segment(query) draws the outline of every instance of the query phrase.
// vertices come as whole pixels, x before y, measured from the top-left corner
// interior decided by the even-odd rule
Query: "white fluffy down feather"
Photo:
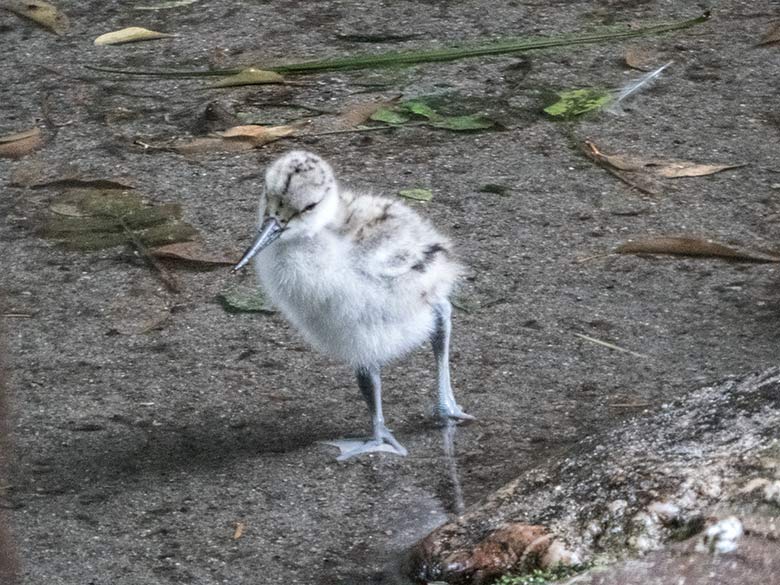
[[[273,302],[314,347],[354,366],[381,365],[410,351],[429,339],[434,327],[434,305],[448,299],[460,271],[448,239],[436,231],[432,225],[400,201],[339,189],[329,165],[314,154],[294,150],[277,161],[266,172],[266,187],[260,208],[261,223],[268,214],[276,214],[287,221],[287,227],[278,240],[256,255],[255,264],[259,280]],[[299,210],[315,205],[304,213]],[[308,169],[296,173],[295,168]]]

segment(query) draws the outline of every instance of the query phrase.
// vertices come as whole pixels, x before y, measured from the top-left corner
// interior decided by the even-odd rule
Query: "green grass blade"
[[[273,67],[257,65],[257,68],[282,74],[302,74],[326,71],[339,71],[364,69],[447,61],[484,56],[507,54],[557,47],[584,45],[666,33],[689,28],[707,21],[711,15],[707,12],[697,18],[636,28],[577,34],[565,34],[538,38],[519,38],[478,45],[459,47],[448,47],[430,50],[380,53],[375,55],[359,55],[348,57],[308,61],[277,66]],[[235,75],[243,69],[212,70],[208,71],[143,71],[91,66],[85,66],[90,69],[102,72],[159,77],[176,78]]]
[[[392,52],[375,55],[359,55],[352,57],[318,60],[266,68],[273,71],[291,74],[324,71],[349,70],[456,60],[464,58],[504,54],[557,47],[583,45],[664,33],[685,29],[704,22],[709,19],[709,12],[694,19],[633,29],[627,29],[605,32],[557,35],[549,37],[526,39],[521,38],[468,47],[453,47],[431,50],[400,52]]]

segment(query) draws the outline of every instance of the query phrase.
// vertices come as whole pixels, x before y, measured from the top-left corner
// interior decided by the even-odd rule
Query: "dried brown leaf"
[[[243,125],[230,128],[216,136],[199,138],[173,146],[174,150],[183,154],[195,154],[213,152],[238,152],[252,149],[293,134],[299,129],[298,125],[267,126],[255,125]]]
[[[0,144],[14,142],[35,136],[40,134],[40,129],[36,128],[32,128],[32,129],[3,136],[0,136]]]
[[[601,151],[596,144],[590,141],[585,141],[585,151],[588,156],[603,166],[607,166],[618,171],[626,171],[634,173],[642,173],[667,178],[694,177],[709,175],[725,170],[743,167],[747,163],[729,164],[708,164],[682,160],[653,158],[615,154],[607,154]]]
[[[658,195],[662,189],[659,181],[645,173],[636,172],[626,169],[633,169],[633,166],[622,160],[619,156],[610,158],[600,152],[594,143],[586,141],[583,148],[585,155],[608,172],[631,187],[639,191],[648,195]]]
[[[46,2],[39,0],[6,0],[0,6],[21,16],[29,19],[59,35],[64,34],[69,28],[69,21],[66,15],[60,11],[54,6]]]
[[[656,51],[647,48],[633,47],[627,50],[624,56],[624,61],[628,67],[642,71],[650,71],[656,68],[659,61],[663,62]]]
[[[353,128],[367,122],[371,116],[381,109],[396,105],[402,96],[398,95],[388,100],[382,100],[357,103],[346,110],[339,116],[339,127],[344,128]]]
[[[780,21],[773,23],[762,37],[758,44],[759,45],[767,45],[776,43],[780,42]]]
[[[159,258],[182,261],[189,263],[208,265],[234,265],[241,259],[237,256],[232,258],[206,251],[200,243],[191,241],[166,245],[157,247],[150,250],[151,255]]]
[[[280,84],[285,82],[284,78],[281,74],[271,71],[254,68],[247,68],[234,75],[227,76],[212,84],[208,87],[214,88],[218,88],[249,85]]]
[[[742,250],[713,240],[688,237],[660,236],[636,240],[631,240],[617,247],[614,252],[622,254],[666,254],[701,257],[721,258],[738,261],[775,263],[780,262],[780,256],[776,256],[748,250]]]
[[[241,538],[243,535],[246,527],[245,523],[241,522],[236,522],[233,536],[233,540],[237,540]]]
[[[297,130],[296,126],[289,125],[275,126],[249,125],[243,125],[230,128],[221,133],[222,138],[231,139],[249,140],[255,146],[259,146],[293,134]]]
[[[94,40],[94,44],[99,46],[120,44],[172,37],[177,36],[173,34],[159,32],[140,27],[130,27],[112,32],[101,35]]]
[[[746,163],[732,164],[704,164],[687,161],[671,160],[663,161],[648,162],[648,168],[652,172],[666,178],[694,177],[710,175],[725,170],[739,168],[747,165]]]
[[[11,158],[21,158],[44,144],[43,137],[40,128],[33,128],[29,130],[0,137],[0,157]]]

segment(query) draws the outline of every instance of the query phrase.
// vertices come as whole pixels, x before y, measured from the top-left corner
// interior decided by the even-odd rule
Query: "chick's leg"
[[[438,400],[437,411],[440,417],[445,420],[453,419],[460,420],[473,420],[474,417],[464,412],[455,400],[450,381],[449,358],[449,345],[451,330],[451,317],[452,309],[449,300],[434,306],[435,322],[435,328],[431,338],[433,350],[437,365],[438,379]]]
[[[365,441],[348,439],[327,442],[328,444],[338,447],[342,453],[336,459],[340,461],[364,453],[382,451],[394,453],[403,456],[407,455],[407,451],[395,438],[390,430],[386,428],[382,411],[380,369],[376,366],[357,368],[356,373],[358,385],[367,404],[372,418],[373,438]]]

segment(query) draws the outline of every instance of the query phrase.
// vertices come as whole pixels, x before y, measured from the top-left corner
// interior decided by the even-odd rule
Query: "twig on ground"
[[[621,347],[605,341],[582,334],[578,333],[574,333],[574,335],[583,339],[602,346],[618,351],[632,355],[636,357],[643,358],[647,358],[647,355],[638,353]]]
[[[171,293],[180,293],[181,289],[177,281],[169,271],[152,255],[147,247],[134,231],[130,229],[124,219],[120,218],[123,229],[127,235],[131,242],[138,252],[150,266],[154,269],[165,286]]]

